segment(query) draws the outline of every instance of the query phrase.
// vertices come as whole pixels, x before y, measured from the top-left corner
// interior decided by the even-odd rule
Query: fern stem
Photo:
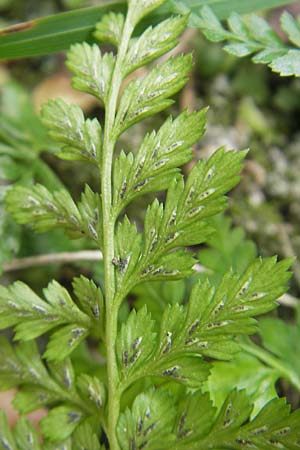
[[[112,261],[114,257],[114,242],[115,220],[112,208],[112,164],[113,156],[116,140],[112,135],[113,128],[116,114],[118,97],[122,81],[122,66],[127,50],[132,30],[131,18],[128,12],[124,26],[122,39],[118,53],[109,91],[109,100],[106,109],[104,132],[102,172],[102,187],[103,227],[103,252],[104,268],[105,290],[106,314],[106,334],[107,356],[108,388],[108,415],[107,432],[111,450],[119,450],[119,445],[116,433],[116,429],[120,408],[120,402],[119,379],[115,348],[117,332],[118,305],[114,300],[116,290],[114,272],[114,267]]]

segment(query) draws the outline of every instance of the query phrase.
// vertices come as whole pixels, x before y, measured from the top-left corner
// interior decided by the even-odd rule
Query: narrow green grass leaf
[[[89,42],[94,42],[92,35],[95,26],[102,16],[112,10],[124,10],[124,2],[101,2],[97,7],[85,8],[41,18],[13,26],[0,31],[0,59],[10,59],[37,56],[65,50],[69,48],[71,44],[84,41]]]

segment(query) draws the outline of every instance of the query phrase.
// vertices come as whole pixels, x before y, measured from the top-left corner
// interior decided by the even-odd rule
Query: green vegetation
[[[13,404],[23,416],[11,431],[4,411],[0,416],[0,450],[19,449],[157,450],[276,449],[297,449],[300,445],[299,408],[292,412],[285,399],[279,397],[275,383],[284,378],[296,391],[300,391],[299,350],[294,346],[299,336],[299,319],[293,325],[271,316],[258,320],[257,316],[273,311],[286,293],[294,258],[258,257],[255,244],[223,214],[228,205],[227,194],[237,186],[247,151],[234,151],[221,147],[208,157],[195,162],[186,175],[181,169],[194,160],[193,148],[205,133],[207,108],[176,114],[174,97],[188,83],[193,61],[191,53],[164,56],[178,45],[179,38],[195,15],[175,15],[158,22],[158,17],[173,3],[160,0],[129,0],[127,12],[106,12],[96,26],[92,38],[107,46],[104,51],[95,43],[75,43],[68,52],[66,64],[72,75],[72,85],[76,90],[92,95],[104,111],[103,116],[86,118],[81,108],[62,99],[49,100],[42,108],[41,119],[37,118],[26,95],[13,84],[8,89],[2,107],[0,156],[4,185],[2,191],[3,237],[10,231],[13,238],[4,243],[0,262],[4,270],[17,247],[22,245],[22,224],[45,236],[51,251],[89,249],[103,256],[96,269],[81,271],[68,283],[49,279],[46,288],[35,290],[22,280],[0,288],[0,330],[13,329],[14,343],[3,333],[0,339],[0,390],[17,388]],[[68,189],[48,163],[54,157],[94,175],[86,179],[82,190],[74,178]],[[245,26],[237,14],[228,19],[233,33],[226,31],[210,10],[204,9],[198,18],[210,39],[217,40],[216,28],[227,40],[235,39],[233,23]],[[25,415],[42,407],[49,413],[41,422],[42,445],[37,431]],[[142,122],[147,130],[135,149],[133,135]],[[9,106],[11,97],[20,102],[16,113],[11,113]],[[177,1],[180,14],[194,5]],[[262,346],[248,338],[256,332],[261,339]],[[132,214],[132,206],[143,205],[140,213]],[[129,132],[131,145],[122,147]],[[157,23],[151,27],[145,24],[154,17]],[[141,77],[134,71],[147,68]],[[152,131],[153,115],[158,121]]]

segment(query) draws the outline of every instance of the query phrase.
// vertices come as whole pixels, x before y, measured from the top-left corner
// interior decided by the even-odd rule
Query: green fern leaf
[[[100,307],[101,303],[100,290],[98,290],[94,284],[86,282],[84,278],[75,281],[76,291],[78,295],[83,286],[89,286],[90,290],[85,295],[93,305],[93,310],[86,304],[83,312],[76,305],[65,288],[58,283],[54,281],[44,291],[45,301],[36,295],[28,286],[21,282],[16,282],[8,288],[0,287],[0,308],[1,314],[0,329],[14,326],[16,340],[30,340],[59,327],[51,336],[45,355],[48,358],[52,360],[61,360],[68,356],[89,333],[96,333],[97,337],[101,329]]]
[[[185,385],[192,389],[201,389],[204,381],[208,378],[210,371],[210,364],[198,357],[176,357],[172,358],[167,355],[166,358],[158,358],[158,360],[149,366],[147,366],[148,376],[151,375],[157,377],[159,377]],[[142,375],[139,373],[134,375],[136,378]]]
[[[40,359],[39,354],[37,351],[37,347],[32,343],[22,343],[14,348],[13,349],[5,337],[1,336],[1,362],[0,375],[0,387],[2,391],[16,386],[21,382],[28,383],[41,380],[47,378],[47,373]],[[31,370],[26,373],[26,366],[29,366]]]
[[[84,191],[81,195],[81,200],[78,204],[78,209],[82,218],[83,229],[86,236],[93,240],[102,248],[102,237],[103,233],[101,216],[102,218],[102,208],[101,199],[98,193],[93,192],[87,184]]]
[[[72,86],[76,89],[93,95],[105,103],[106,103],[115,62],[115,58],[112,53],[105,53],[103,56],[97,44],[91,45],[85,43],[73,45],[67,55],[67,60],[66,64],[68,68],[74,75],[72,81]]]
[[[290,276],[287,270],[291,262],[287,260],[276,263],[275,257],[264,260],[259,259],[252,263],[242,276],[235,275],[230,271],[225,275],[217,288],[211,285],[208,280],[196,283],[193,289],[187,306],[178,305],[168,306],[162,318],[160,338],[160,354],[163,359],[167,352],[170,356],[173,351],[178,354],[181,350],[183,354],[189,353],[197,354],[217,359],[230,359],[239,347],[233,338],[237,335],[252,334],[257,330],[256,323],[253,317],[271,310],[275,307],[275,300],[286,291],[286,284]]]
[[[97,379],[82,374],[77,380],[71,362],[67,359],[59,363],[47,363],[47,369],[42,360],[36,344],[32,342],[18,344],[13,348],[6,339],[2,336],[1,345],[0,390],[15,386],[19,388],[13,401],[14,406],[24,415],[41,407],[56,405],[54,409],[50,411],[49,416],[44,419],[42,428],[46,430],[43,436],[55,441],[62,441],[70,436],[77,426],[86,418],[90,418],[100,423],[100,408],[105,405],[105,388]],[[24,425],[20,426],[19,434],[21,438]]]
[[[89,162],[98,165],[100,160],[100,156],[102,141],[102,132],[101,127],[97,119],[90,120],[90,119],[85,120],[83,113],[80,107],[76,105],[71,105],[60,99],[55,100],[51,100],[42,107],[42,120],[49,130],[50,137],[61,145],[61,152],[56,154],[60,158],[68,160],[79,160]]]
[[[293,449],[298,447],[300,434],[299,423],[299,411],[290,414],[290,407],[286,405],[284,399],[275,399],[269,402],[252,421],[249,421],[249,417],[252,407],[244,391],[235,391],[227,397],[208,435],[202,438],[198,436],[195,443],[184,446],[177,445],[176,449],[205,450],[223,448],[225,444],[229,448],[237,450],[241,448],[258,450],[278,448]]]
[[[116,276],[120,289],[120,295],[122,292],[122,286],[125,286],[130,278],[134,275],[136,266],[140,256],[140,250],[142,237],[137,231],[135,224],[130,223],[126,215],[123,221],[119,222],[116,230],[115,249],[115,256],[112,262],[116,267]]]
[[[19,373],[19,378],[16,385],[19,389],[13,401],[14,406],[23,414],[26,414],[42,407],[60,402],[63,398],[62,391],[68,391],[75,402],[79,399],[73,386],[68,379],[70,362],[61,363],[60,371],[64,373],[64,378],[59,381],[58,376],[52,377],[42,362],[37,347],[31,343],[21,343],[15,347],[15,360],[20,368]],[[25,374],[29,370],[29,375]],[[24,376],[21,379],[20,375]]]
[[[201,436],[206,436],[210,430],[216,411],[212,404],[212,403],[207,394],[203,394],[199,391],[197,392],[184,393],[184,396],[179,400],[174,430],[176,435],[176,440],[177,444],[173,447],[176,449],[188,449],[191,442],[200,437]]]
[[[241,160],[245,157],[245,152],[235,153],[231,151],[225,153],[224,149],[219,149],[208,161],[200,161],[192,170],[185,184],[182,177],[174,179],[168,191],[165,207],[156,200],[148,208],[145,219],[143,242],[142,247],[140,242],[142,238],[137,232],[135,226],[129,223],[127,218],[118,226],[117,231],[114,263],[117,267],[117,277],[119,281],[120,289],[124,295],[138,283],[145,280],[178,279],[192,275],[195,262],[193,255],[178,247],[196,245],[205,241],[213,230],[206,219],[225,209],[226,199],[223,194],[231,189],[239,180],[239,172],[241,168]]]
[[[278,56],[270,65],[273,71],[279,72],[281,76],[295,76],[300,77],[300,50],[289,50],[286,54],[282,56],[278,55]]]
[[[16,448],[16,444],[14,438],[10,429],[8,421],[4,411],[0,410],[0,450],[15,450]]]
[[[175,176],[178,172],[178,168],[192,159],[192,147],[200,138],[203,134],[205,129],[205,121],[206,109],[189,114],[186,110],[174,120],[170,117],[157,132],[153,132],[146,135],[138,152],[135,158],[130,152],[127,156],[123,151],[114,163],[114,206],[119,213],[125,206],[135,198],[149,192],[159,191],[168,188]]]
[[[18,391],[14,398],[13,403],[14,407],[23,414],[27,414],[49,405],[61,402],[61,396],[59,392],[54,392],[42,386],[38,385],[31,384],[27,384],[22,386],[20,391]]]
[[[191,55],[180,55],[166,61],[159,66],[153,68],[143,80],[134,80],[124,90],[116,118],[114,129],[115,139],[128,128],[147,117],[163,110],[173,103],[169,98],[179,91],[186,83],[188,79],[188,74],[191,68]]]
[[[41,450],[41,445],[40,447],[38,435],[33,425],[29,420],[25,418],[21,418],[16,424],[14,430],[14,434],[16,441],[18,450]]]
[[[130,10],[132,14],[132,21],[133,25],[136,25],[141,19],[147,15],[153,10],[157,8],[162,4],[163,4],[165,0],[128,0],[128,7]]]
[[[43,450],[73,450],[72,443],[72,439],[70,438],[67,439],[62,442],[58,443],[52,443],[48,441],[49,442],[44,443],[43,448]]]
[[[56,331],[52,334],[46,350],[43,356],[47,359],[55,361],[63,360],[65,358],[88,336],[88,327],[75,324],[71,324],[63,327]]]
[[[116,267],[116,277],[119,287],[119,294],[118,301],[123,298],[135,285],[143,281],[150,280],[172,279],[174,280],[186,277],[193,273],[192,269],[196,261],[190,253],[183,249],[179,249],[167,254],[156,255],[151,259],[151,254],[149,255],[146,250],[142,254],[141,249],[142,235],[137,233],[136,226],[130,223],[127,217],[123,221],[118,224],[116,236],[115,249],[115,256],[112,262]],[[147,235],[143,246],[147,249]]]
[[[209,40],[213,42],[220,42],[225,40],[231,35],[224,28],[219,20],[212,10],[208,6],[204,6],[201,10],[199,25],[201,30],[207,38]],[[240,25],[238,30],[240,33]]]
[[[73,450],[105,450],[105,448],[100,446],[99,440],[97,436],[93,431],[90,425],[86,423],[81,424],[76,430],[74,434],[73,441]]]
[[[237,13],[232,13],[228,19],[228,26],[229,30],[225,29],[219,20],[208,6],[204,6],[201,10],[200,16],[197,19],[197,24],[208,39],[214,42],[226,42],[224,49],[229,53],[235,56],[240,57],[251,55],[253,62],[258,63],[267,64],[271,67],[273,71],[279,72],[281,76],[300,76],[300,27],[299,20],[294,19],[289,13],[284,12],[281,18],[281,25],[283,30],[287,35],[294,48],[284,43],[277,34],[263,18],[253,15],[249,18],[242,19]]]
[[[154,28],[150,26],[140,37],[133,39],[131,41],[124,65],[124,77],[138,68],[147,64],[162,55],[166,53],[177,45],[178,41],[177,40],[178,36],[183,32],[187,24],[187,16],[178,16],[166,20],[162,22],[155,27]]]
[[[1,287],[1,291],[2,315],[6,314],[6,317],[2,316],[2,328],[9,326],[16,326],[17,339],[29,340],[47,331],[58,324],[62,321],[66,321],[79,320],[79,322],[87,325],[90,319],[80,311],[74,303],[66,290],[60,285],[54,281],[44,291],[46,302],[37,296],[27,285],[22,282],[16,282],[8,288]],[[32,324],[24,326],[19,317],[23,315],[28,321],[38,319],[36,327]],[[18,310],[18,315],[14,314]]]
[[[148,209],[145,220],[145,244],[144,253],[161,253],[179,246],[199,244],[205,240],[212,230],[205,220],[225,208],[226,202],[224,194],[237,184],[241,167],[241,162],[246,153],[225,152],[224,149],[219,149],[208,161],[200,161],[191,171],[185,184],[182,177],[175,178],[168,191],[164,209],[156,200]]]
[[[102,17],[101,21],[96,24],[96,30],[93,35],[101,42],[109,43],[117,47],[120,45],[121,41],[124,24],[125,19],[123,14],[111,12],[112,13],[107,14]]]
[[[1,341],[1,357],[0,380],[0,389],[5,390],[12,387],[20,387],[13,401],[14,406],[23,414],[33,411],[43,406],[67,400],[82,405],[81,401],[77,394],[72,380],[73,370],[68,360],[58,365],[49,365],[49,372],[46,368],[41,359],[40,354],[34,342],[22,343],[12,347],[6,339],[2,336]],[[57,372],[53,375],[55,368]]]
[[[176,412],[172,399],[168,393],[152,389],[147,392],[139,395],[135,398],[131,409],[126,409],[120,417],[118,425],[118,434],[120,445],[122,450],[130,450],[133,448],[146,448],[150,450],[162,449],[169,449],[173,447],[174,437],[172,430]]]
[[[191,253],[184,249],[177,249],[167,254],[165,254],[154,260],[145,262],[143,257],[143,264],[137,279],[134,282],[133,286],[139,282],[147,280],[151,280],[155,281],[162,280],[177,280],[189,277],[194,274],[193,267],[196,263],[196,260]]]
[[[105,312],[103,295],[101,289],[95,285],[93,281],[81,275],[79,278],[74,278],[72,284],[74,292],[77,298],[78,304],[81,310],[90,317],[93,318],[93,327],[90,332],[96,337],[103,336],[104,332],[105,322]]]
[[[51,361],[47,361],[47,365],[49,372],[55,381],[64,389],[68,391],[74,390],[75,386],[75,373],[70,359],[67,358],[62,361],[55,362]]]
[[[133,372],[142,366],[148,361],[156,347],[156,335],[153,330],[154,322],[149,314],[146,307],[145,307],[137,312],[133,309],[126,322],[122,326],[116,342],[119,367],[123,378],[125,379]],[[147,336],[143,333],[147,328]]]
[[[238,174],[241,168],[241,161],[245,154],[241,153],[225,152],[221,149],[207,161],[200,161],[192,170],[185,184],[182,177],[174,180],[168,191],[165,208],[156,199],[146,212],[144,228],[144,243],[142,252],[136,272],[139,279],[145,280],[167,278],[177,279],[191,275],[195,261],[191,255],[180,249],[173,251],[178,247],[196,245],[205,241],[212,232],[212,227],[204,220],[216,214],[226,207],[226,199],[223,194],[232,188],[239,180]]]
[[[91,405],[91,408],[95,408],[97,412],[104,408],[106,399],[106,390],[104,384],[100,382],[98,378],[94,377],[84,374],[83,374],[78,377],[77,384],[79,390],[82,394],[83,398],[88,399]]]
[[[290,414],[290,406],[287,406],[284,399],[272,399],[251,422],[249,422],[240,430],[238,438],[239,442],[246,442],[249,447],[251,440],[257,448],[263,448],[267,444],[271,445],[276,448],[281,446],[284,448],[296,448],[299,444],[300,432],[299,425],[300,415],[298,410]]]
[[[80,238],[85,236],[95,241],[98,245],[102,246],[102,226],[100,218],[102,209],[99,195],[95,193],[87,186],[82,196],[82,201],[76,205],[67,190],[62,190],[52,193],[43,186],[38,184],[29,188],[21,186],[16,186],[8,191],[5,198],[7,209],[18,223],[23,224],[30,224],[36,232],[45,232],[52,229],[61,228],[72,238]]]
[[[81,409],[76,408],[71,406],[58,406],[50,411],[47,417],[43,418],[41,422],[41,429],[44,436],[51,441],[61,441],[68,438],[82,421],[85,419],[85,416]]]
[[[300,23],[299,18],[294,18],[288,11],[284,11],[280,18],[281,26],[283,30],[287,35],[289,39],[295,46],[300,47]]]
[[[98,165],[102,193],[95,193],[88,186],[76,204],[67,190],[53,192],[40,185],[10,189],[5,198],[8,210],[19,223],[29,224],[39,233],[61,227],[70,237],[86,237],[103,250],[105,296],[93,281],[81,276],[73,281],[75,301],[64,287],[54,281],[44,290],[44,297],[37,295],[23,282],[0,288],[0,328],[14,327],[15,339],[21,341],[14,346],[0,336],[0,389],[18,388],[13,402],[22,415],[42,406],[49,408],[48,416],[42,420],[43,448],[48,450],[104,450],[104,446],[124,450],[205,450],[240,449],[299,448],[299,412],[290,414],[283,400],[276,399],[254,414],[253,406],[245,392],[235,390],[228,395],[228,390],[215,407],[208,395],[201,393],[213,365],[221,361],[230,361],[242,345],[238,338],[257,332],[256,316],[269,311],[276,305],[276,299],[285,292],[291,260],[276,263],[276,258],[257,259],[245,270],[227,271],[219,283],[198,275],[193,288],[182,283],[152,289],[156,310],[153,316],[145,304],[147,296],[139,297],[134,307],[122,303],[135,286],[147,281],[148,293],[153,285],[149,281],[179,280],[195,274],[195,262],[191,247],[207,242],[213,230],[213,217],[227,207],[226,193],[237,184],[245,152],[225,151],[223,147],[206,160],[197,162],[185,180],[179,167],[192,159],[191,148],[203,134],[205,110],[193,113],[184,112],[176,119],[169,118],[157,131],[146,135],[138,151],[126,154],[122,150],[114,163],[114,154],[118,138],[127,128],[173,104],[172,98],[186,83],[192,63],[191,55],[174,56],[150,68],[143,80],[136,79],[125,86],[125,77],[174,47],[188,17],[173,17],[150,29],[141,22],[139,38],[136,25],[164,0],[129,0],[126,18],[119,14],[107,14],[98,25],[94,36],[117,47],[116,54],[102,52],[96,45],[75,44],[68,54],[67,65],[73,74],[73,87],[93,95],[105,105],[103,133],[97,120],[85,120],[80,108],[56,100],[44,108],[44,121],[61,147],[60,157],[85,161]],[[264,19],[255,16],[244,19],[232,13],[227,28],[205,7],[197,20],[210,40],[225,42],[226,51],[239,56],[249,55],[274,67],[280,64],[282,73],[298,73],[297,49],[283,44]],[[164,204],[156,200],[147,208],[142,232],[124,214],[126,206],[138,196],[161,190],[167,191]],[[24,418],[11,434],[4,416],[0,416],[0,448],[28,448],[28,435],[33,429]],[[292,44],[297,46],[300,41],[299,21],[285,15],[281,22]],[[90,335],[104,351],[105,360],[93,361],[86,345],[77,346]],[[42,356],[34,339],[50,333]],[[5,168],[6,175],[13,180],[15,172]],[[74,367],[68,357],[75,348]],[[35,433],[29,439],[35,445]]]
[[[154,323],[145,306],[138,311],[132,310],[126,322],[122,326],[117,341],[117,351],[119,367],[121,372],[121,385],[123,390],[134,381],[138,379],[151,376],[163,378],[181,383],[193,388],[201,388],[203,381],[208,378],[210,365],[200,358],[188,357],[178,357],[168,354],[168,349],[164,351],[161,357],[157,351],[157,334],[154,330]],[[147,340],[143,333],[144,329],[147,329]]]

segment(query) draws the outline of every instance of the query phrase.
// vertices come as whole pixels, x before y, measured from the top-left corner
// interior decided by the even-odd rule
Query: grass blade
[[[80,9],[41,18],[20,24],[0,30],[0,59],[13,59],[36,56],[62,51],[68,49],[70,45],[76,42],[86,41],[88,42],[93,41],[92,32],[95,26],[96,22],[100,20],[103,14],[113,10],[120,11],[125,9],[125,2],[106,2],[94,7]]]

